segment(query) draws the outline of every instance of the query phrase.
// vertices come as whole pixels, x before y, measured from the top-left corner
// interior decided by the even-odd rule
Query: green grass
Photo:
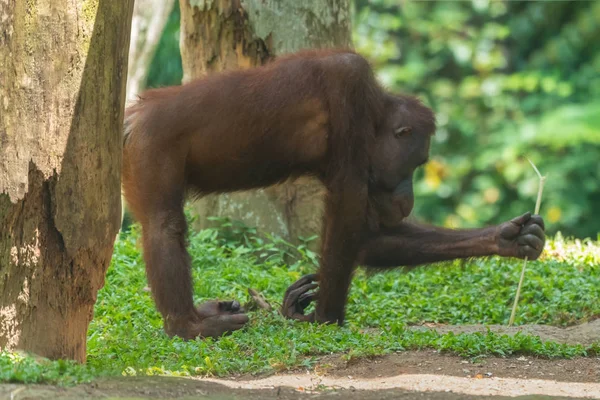
[[[16,353],[0,352],[0,382],[17,383],[58,383],[64,385],[68,385],[91,380],[95,376],[101,375],[90,367],[82,366],[72,361],[66,361],[62,360],[54,361],[36,357],[21,353]]]
[[[276,312],[257,311],[251,313],[251,323],[244,329],[217,340],[183,341],[166,337],[162,329],[162,321],[147,290],[143,263],[138,244],[139,235],[136,228],[118,239],[105,287],[100,291],[88,337],[88,364],[83,366],[62,362],[37,361],[31,358],[0,353],[0,380],[8,381],[69,383],[88,379],[93,376],[120,374],[224,375],[234,373],[261,373],[314,365],[320,355],[335,353],[347,358],[376,355],[408,349],[433,348],[467,356],[529,354],[547,357],[568,357],[600,354],[600,344],[587,348],[541,341],[538,337],[523,335],[511,337],[491,333],[454,335],[406,330],[406,325],[425,322],[503,324],[507,324],[521,264],[518,260],[492,258],[446,263],[407,272],[400,270],[389,271],[369,276],[360,268],[355,275],[348,304],[345,327],[311,325],[284,320]],[[277,308],[288,285],[304,274],[316,270],[317,256],[304,245],[296,248],[276,239],[261,239],[249,229],[229,226],[228,230],[205,230],[189,237],[197,302],[214,298],[248,300],[247,288],[251,287],[261,292]],[[529,263],[517,317],[517,324],[534,323],[564,326],[584,321],[600,315],[600,246],[598,242],[566,241],[559,237],[549,241],[543,260]]]

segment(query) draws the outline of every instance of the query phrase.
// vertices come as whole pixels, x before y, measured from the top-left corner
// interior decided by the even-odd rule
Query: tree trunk
[[[131,30],[131,37],[128,62],[128,72],[126,96],[127,101],[134,100],[137,95],[144,89],[150,65],[170,13],[172,11],[175,0],[135,0],[134,10],[132,19]]]
[[[349,47],[351,43],[350,16],[349,0],[180,0],[182,17],[181,28],[181,47],[184,76],[184,82],[213,72],[236,68],[247,68],[263,64],[273,57],[305,48]],[[197,229],[210,226],[207,216],[227,216],[268,233],[276,234],[293,243],[297,243],[299,235],[305,237],[320,233],[324,190],[316,179],[302,178],[294,182],[275,186],[267,189],[215,196],[211,195],[199,200],[196,209],[198,216]]]
[[[97,291],[104,285],[104,276],[110,261],[115,237],[119,227],[122,126],[130,29],[133,1],[88,0],[83,2],[60,0],[0,1],[2,32],[0,39],[0,209],[0,347],[5,350],[20,349],[55,359],[61,358],[85,361],[87,328],[92,317]]]

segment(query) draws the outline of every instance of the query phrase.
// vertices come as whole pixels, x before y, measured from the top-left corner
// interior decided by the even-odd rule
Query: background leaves
[[[596,38],[600,33],[600,2],[400,2],[384,0],[356,1],[357,8],[354,40],[357,50],[371,59],[382,81],[392,90],[417,94],[437,112],[438,128],[432,148],[432,162],[420,172],[415,213],[422,219],[453,227],[469,227],[501,222],[534,207],[537,188],[537,178],[524,157],[530,158],[548,178],[542,208],[549,233],[558,231],[582,237],[597,236],[599,222],[593,217],[594,205],[600,204],[600,49]]]

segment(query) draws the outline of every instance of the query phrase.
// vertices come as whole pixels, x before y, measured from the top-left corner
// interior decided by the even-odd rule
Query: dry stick
[[[514,322],[516,311],[518,304],[519,299],[522,285],[524,280],[525,272],[527,264],[527,257],[525,257],[524,260],[519,282],[513,306],[511,314],[509,321],[508,326],[511,326]],[[543,189],[546,177],[541,175],[539,171],[532,161],[528,159],[529,162],[534,169],[539,178],[539,185],[537,199],[535,209],[535,214],[538,214],[540,208]]]
[[[248,292],[252,300],[257,307],[261,309],[267,310],[271,310],[272,308],[268,301],[265,299],[263,295],[254,289],[250,288],[248,288]],[[243,308],[249,309],[253,307],[249,307],[253,304],[251,304],[248,305]]]

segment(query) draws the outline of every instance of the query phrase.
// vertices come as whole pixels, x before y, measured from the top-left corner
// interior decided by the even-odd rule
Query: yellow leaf
[[[548,218],[549,222],[554,223],[560,220],[562,213],[560,208],[556,206],[552,206],[548,211]]]
[[[500,192],[497,188],[493,187],[485,190],[483,194],[484,200],[488,203],[492,204],[498,201],[498,200],[500,196]]]

